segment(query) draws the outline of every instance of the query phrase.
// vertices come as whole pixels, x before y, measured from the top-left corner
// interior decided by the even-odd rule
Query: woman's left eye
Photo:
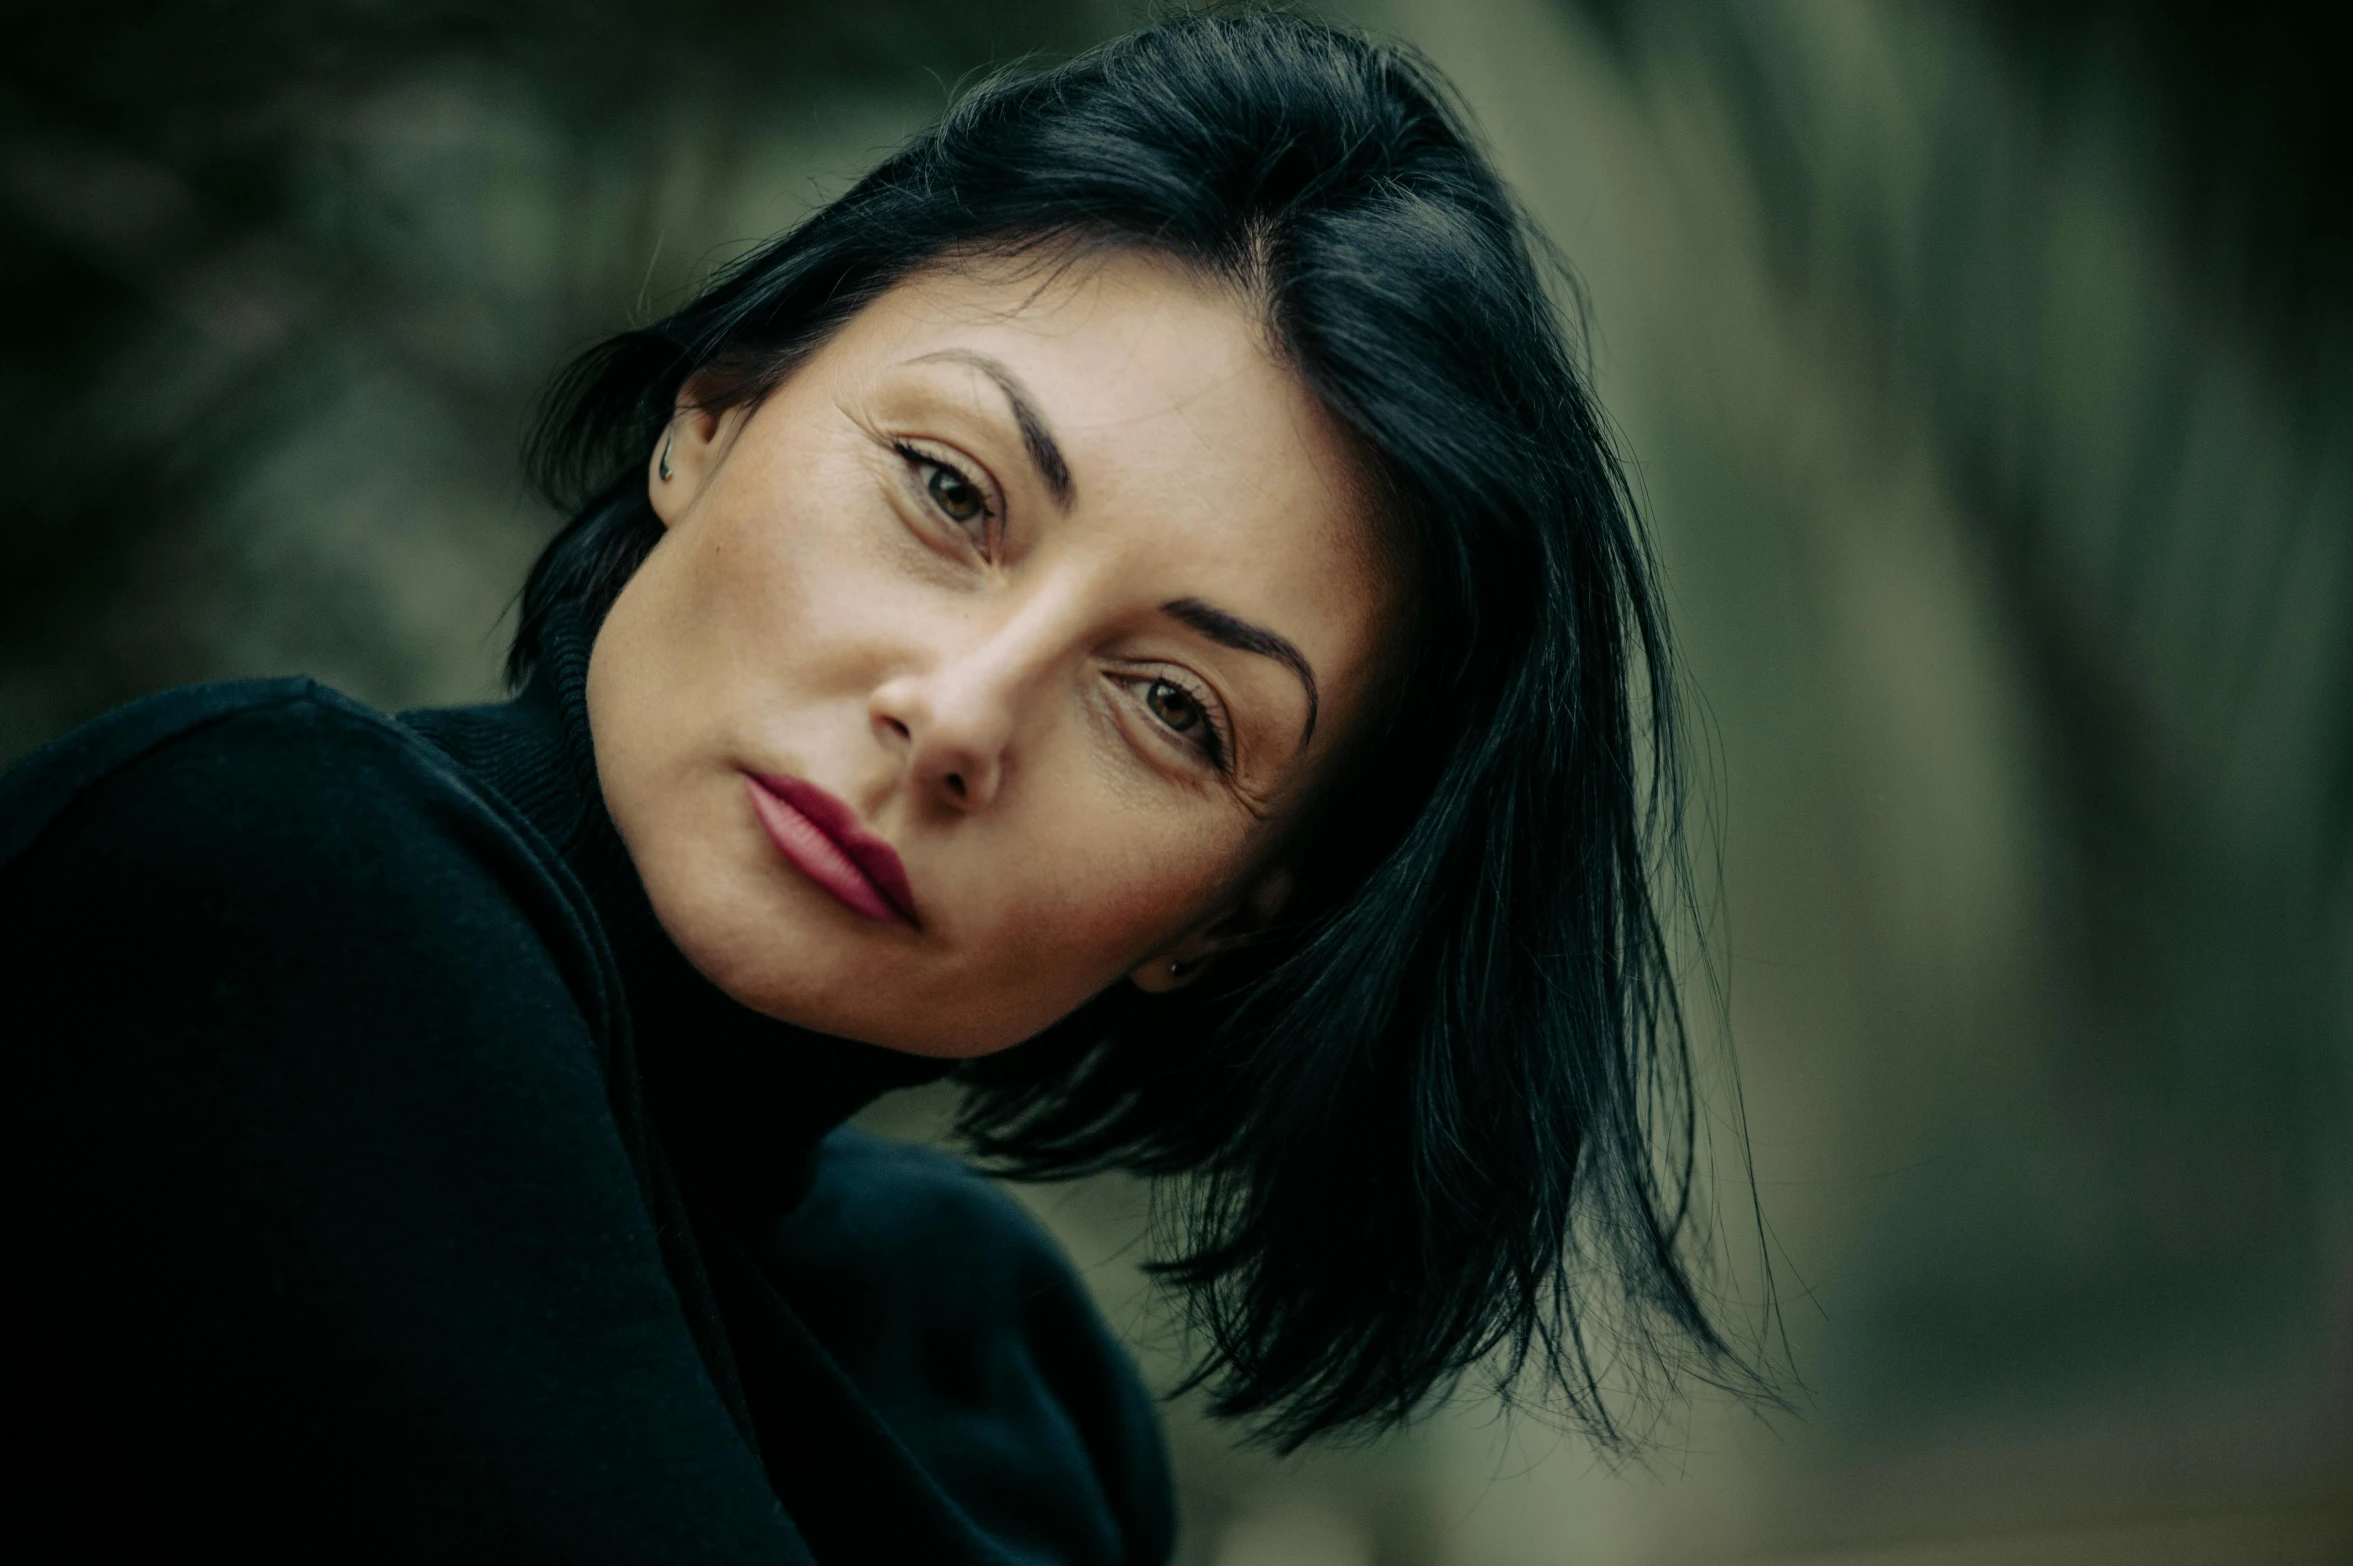
[[[1227,742],[1205,697],[1170,678],[1146,676],[1128,682],[1137,693],[1142,706],[1158,724],[1221,771],[1227,766]]]
[[[1179,733],[1190,733],[1205,723],[1205,717],[1198,703],[1189,692],[1165,679],[1157,679],[1152,682],[1145,696],[1146,705],[1167,727]]]

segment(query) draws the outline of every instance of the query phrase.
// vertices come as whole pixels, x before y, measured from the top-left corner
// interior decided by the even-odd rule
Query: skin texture
[[[650,496],[667,532],[620,596],[593,647],[587,697],[602,791],[664,927],[698,970],[745,1006],[816,1030],[919,1054],[964,1058],[1017,1044],[1124,977],[1157,992],[1185,982],[1282,906],[1284,838],[1366,712],[1396,592],[1348,451],[1332,421],[1272,356],[1248,302],[1157,257],[1122,252],[1040,277],[986,264],[928,273],[879,297],[757,405],[714,415],[695,406],[693,382],[649,467]],[[785,859],[758,822],[746,784],[751,772],[815,782],[899,853],[917,906],[914,926],[863,919]],[[1315,696],[1282,657],[1227,644],[1201,606],[1280,637],[1311,667]],[[1005,379],[1034,415],[1026,433]]]

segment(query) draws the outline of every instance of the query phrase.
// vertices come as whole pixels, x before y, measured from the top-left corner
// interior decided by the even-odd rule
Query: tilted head
[[[589,686],[602,787],[665,926],[703,973],[746,1004],[796,1023],[905,1050],[971,1058],[966,1128],[1002,1168],[1037,1176],[1110,1166],[1188,1177],[1167,1275],[1191,1301],[1225,1412],[1257,1415],[1277,1439],[1401,1418],[1478,1362],[1545,1370],[1606,1437],[1588,1351],[1602,1320],[1647,1351],[1725,1355],[1682,1267],[1689,1075],[1650,878],[1675,856],[1675,742],[1664,636],[1632,507],[1516,211],[1429,72],[1395,51],[1299,18],[1249,13],[1163,22],[1054,69],[999,76],[835,201],[664,321],[605,344],[561,384],[538,448],[544,474],[578,512],[532,573],[513,667],[527,674],[552,614],[601,621]]]

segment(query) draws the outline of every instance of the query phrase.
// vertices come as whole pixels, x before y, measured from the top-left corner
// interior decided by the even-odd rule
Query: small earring
[[[672,478],[671,453],[675,435],[666,437],[658,465],[659,478],[666,482]]]

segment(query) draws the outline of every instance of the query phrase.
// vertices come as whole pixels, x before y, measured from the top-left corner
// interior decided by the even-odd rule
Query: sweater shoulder
[[[209,683],[168,690],[121,706],[73,729],[31,752],[0,774],[0,866],[13,861],[63,813],[92,788],[151,753],[223,721],[311,698],[316,693],[343,700],[309,679],[289,678]]]
[[[920,1268],[943,1248],[986,1256],[1032,1283],[1040,1273],[1077,1288],[1077,1281],[1058,1243],[1023,1206],[961,1159],[930,1147],[891,1140],[846,1126],[822,1140],[808,1193],[784,1223],[788,1236],[815,1244],[866,1244]]]
[[[439,932],[476,924],[494,906],[533,926],[593,1016],[607,1010],[592,919],[553,852],[431,741],[398,722],[312,680],[297,678],[192,686],[133,703],[68,734],[0,777],[0,875],[17,882],[32,876],[97,918],[136,900],[172,899],[193,918],[302,940],[304,921],[364,922],[391,938],[441,945]]]
[[[811,1331],[884,1419],[988,1529],[1032,1559],[1097,1559],[1118,1553],[1105,1540],[1127,1540],[1126,1559],[1166,1559],[1175,1527],[1167,1454],[1152,1396],[1060,1243],[1021,1205],[958,1158],[844,1128],[824,1139],[808,1195],[765,1238],[765,1261]]]
[[[323,1017],[358,1004],[392,1009],[471,1002],[488,1013],[528,995],[543,1015],[574,1018],[601,1059],[623,1025],[620,982],[591,905],[552,847],[429,740],[394,720],[306,678],[188,687],[130,705],[73,732],[0,778],[0,963],[22,982],[75,989],[133,970],[149,988],[179,983],[188,1007],[213,1005],[197,992],[265,996]]]
[[[0,865],[15,860],[70,812],[140,813],[159,826],[201,828],[172,835],[196,851],[221,839],[223,827],[267,818],[258,811],[218,812],[223,801],[270,799],[281,822],[297,829],[321,795],[464,794],[464,785],[429,746],[388,718],[309,678],[216,682],[166,691],[109,712],[32,753],[0,777]]]

